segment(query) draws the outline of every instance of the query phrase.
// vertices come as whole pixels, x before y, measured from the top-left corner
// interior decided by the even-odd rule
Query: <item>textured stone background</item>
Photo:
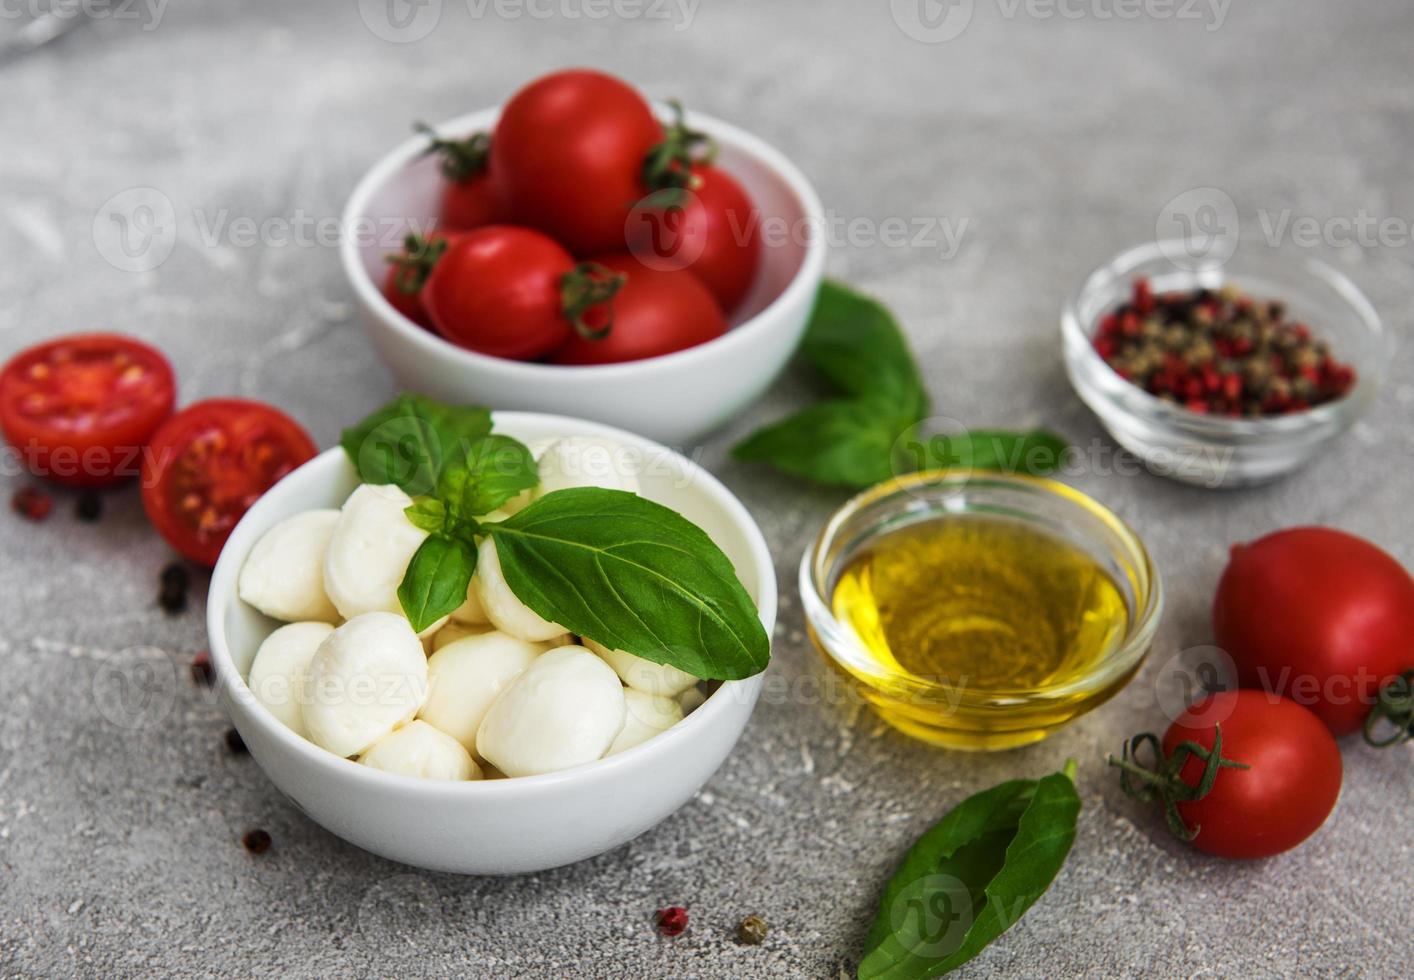
[[[1164,204],[1188,188],[1219,186],[1238,202],[1246,247],[1261,247],[1260,214],[1414,219],[1414,95],[1408,63],[1414,12],[1404,3],[1235,3],[1220,22],[1205,3],[1189,17],[1121,19],[1107,0],[1067,3],[1077,19],[1043,15],[1051,7],[982,0],[961,37],[937,45],[910,38],[884,4],[703,0],[689,18],[504,17],[478,1],[445,0],[438,25],[417,42],[393,43],[379,2],[246,3],[188,2],[96,22],[1,72],[0,353],[74,329],[116,328],[159,342],[177,364],[184,399],[245,394],[282,404],[324,444],[393,389],[355,325],[333,248],[275,240],[253,248],[203,232],[222,218],[336,217],[360,173],[420,117],[435,120],[495,102],[533,75],[570,63],[598,65],[764,135],[797,160],[839,218],[969,221],[960,249],[841,243],[830,271],[884,298],[901,314],[942,411],[974,425],[1049,423],[1083,446],[1102,435],[1062,377],[1056,311],[1091,266],[1152,235]],[[1078,844],[1058,882],[1023,922],[970,966],[968,976],[1398,976],[1409,969],[1411,756],[1347,746],[1344,796],[1331,822],[1299,852],[1257,864],[1230,864],[1189,853],[1119,792],[1101,760],[1130,731],[1162,726],[1160,666],[1183,648],[1209,641],[1205,609],[1228,542],[1300,522],[1326,522],[1372,537],[1414,565],[1409,517],[1411,358],[1406,348],[1374,411],[1349,439],[1298,476],[1267,489],[1215,495],[1143,475],[1075,477],[1143,531],[1168,582],[1170,607],[1150,663],[1123,694],[1046,744],[983,758],[933,751],[884,729],[870,716],[801,696],[761,704],[739,748],[700,795],[657,829],[611,854],[556,872],[502,880],[419,874],[349,847],[293,811],[249,759],[226,756],[221,710],[188,680],[185,664],[205,645],[200,580],[191,613],[169,619],[154,609],[155,577],[170,555],[145,524],[133,489],[110,495],[102,525],[78,524],[67,496],[44,526],[0,515],[0,973],[111,976],[190,971],[215,975],[835,976],[854,967],[878,890],[909,841],[964,795],[1008,777],[1044,773],[1077,756],[1084,807]],[[750,506],[771,540],[785,592],[772,672],[794,691],[816,671],[791,585],[803,542],[840,498],[724,459],[732,440],[797,404],[809,386],[794,377],[705,446],[705,460]],[[178,237],[167,261],[147,273],[115,269],[105,201],[146,185],[172,201]],[[1397,334],[1408,327],[1414,249],[1395,239],[1380,245],[1318,248],[1365,288]],[[672,901],[692,906],[692,931],[672,943],[652,934],[650,913]],[[737,947],[728,931],[748,911],[767,917],[773,932],[763,948]],[[249,826],[268,827],[276,844],[257,860],[237,840]],[[125,707],[114,696],[124,682],[158,695]],[[26,481],[9,470],[0,480],[5,496]]]

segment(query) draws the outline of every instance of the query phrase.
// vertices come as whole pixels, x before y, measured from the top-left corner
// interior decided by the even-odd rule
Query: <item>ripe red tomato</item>
[[[761,252],[760,216],[742,186],[726,172],[711,164],[693,164],[692,171],[697,184],[672,198],[673,191],[663,191],[645,198],[630,220],[629,246],[634,255],[652,268],[689,269],[712,291],[722,309],[729,314],[741,304],[755,279]],[[666,207],[655,206],[655,199],[671,201]]]
[[[1247,545],[1235,546],[1216,593],[1212,618],[1216,641],[1234,660],[1241,686],[1269,690],[1308,706],[1339,736],[1360,729],[1380,689],[1414,664],[1414,580],[1397,561],[1369,542],[1337,530],[1307,526],[1278,532]]]
[[[646,101],[623,81],[593,70],[575,69],[553,73],[528,84],[507,103],[496,126],[490,150],[492,178],[514,221],[538,228],[564,244],[575,256],[622,250],[625,246],[625,229],[631,208],[645,193],[640,176],[647,155],[663,134]]]
[[[450,245],[435,265],[422,291],[422,301],[435,328],[448,340],[474,351],[498,357],[526,360],[544,356],[568,341],[573,329],[562,311],[561,280],[576,264],[562,246],[539,232],[512,226],[493,226],[469,232]]]
[[[1186,740],[1212,750],[1218,725],[1222,731],[1221,757],[1246,765],[1246,769],[1221,767],[1210,792],[1200,799],[1176,804],[1188,827],[1199,829],[1191,844],[1204,852],[1228,858],[1262,858],[1289,850],[1308,838],[1324,823],[1336,804],[1342,780],[1342,761],[1332,734],[1313,713],[1292,701],[1253,689],[1214,693],[1194,703],[1170,726],[1161,743],[1167,758]],[[1206,764],[1192,755],[1179,771],[1179,778],[1190,786],[1198,786]]]
[[[595,339],[575,332],[552,358],[556,363],[581,365],[625,362],[658,356],[693,347],[721,336],[728,327],[712,293],[689,270],[666,271],[645,266],[632,255],[623,254],[598,258],[594,262],[613,272],[623,273],[627,277],[612,302],[597,305],[585,314],[586,324],[595,331],[608,327],[608,333]]]
[[[158,350],[131,338],[110,334],[85,334],[57,339],[18,353],[0,372],[0,425],[7,441],[20,452],[27,467],[35,474],[71,486],[94,487],[112,484],[138,474],[141,451],[159,425],[171,415],[177,390],[171,365]]]
[[[166,541],[179,553],[200,565],[213,566],[236,523],[266,490],[316,454],[316,446],[301,426],[283,413],[263,403],[234,399],[215,399],[196,403],[177,413],[155,433],[144,459],[142,471],[142,497],[147,516]]]
[[[421,293],[432,268],[450,243],[461,235],[436,232],[424,238],[414,235],[408,237],[401,252],[388,257],[389,269],[383,285],[383,294],[397,311],[420,326],[431,329],[432,325],[421,298]]]
[[[461,139],[445,139],[429,126],[419,123],[415,128],[430,139],[429,152],[439,155],[443,177],[447,180],[442,195],[439,219],[440,230],[444,232],[464,231],[504,221],[507,216],[505,207],[488,173],[490,138],[487,133],[476,133]]]

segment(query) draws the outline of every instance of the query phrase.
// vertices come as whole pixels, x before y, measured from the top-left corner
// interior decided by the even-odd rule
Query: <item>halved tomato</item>
[[[167,542],[183,556],[203,566],[213,566],[237,522],[266,490],[317,453],[315,443],[300,425],[279,410],[259,402],[234,399],[218,399],[195,403],[175,415],[155,433],[142,464],[142,498],[148,517]]]
[[[0,429],[34,474],[70,486],[94,487],[109,485],[138,474],[141,452],[156,429],[171,415],[176,395],[175,376],[166,358],[155,348],[125,336],[99,333],[63,337],[23,351],[10,360],[0,372]]]

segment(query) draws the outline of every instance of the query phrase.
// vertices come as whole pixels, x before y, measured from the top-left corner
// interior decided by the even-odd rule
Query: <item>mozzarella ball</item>
[[[502,505],[500,511],[507,518],[522,510],[536,499],[541,494],[538,486],[524,491]],[[546,449],[557,440],[553,438],[542,438],[537,440],[533,440],[525,444],[531,455],[537,462],[543,458]]]
[[[480,769],[465,748],[455,739],[422,721],[415,720],[378,739],[359,759],[360,763],[375,769],[419,778],[449,780],[475,780],[483,777]]]
[[[324,622],[304,622],[286,625],[272,632],[258,649],[247,678],[247,684],[256,699],[276,716],[281,723],[303,737],[307,737],[303,717],[301,682],[307,666],[321,645],[335,629]]]
[[[406,618],[392,613],[374,612],[355,617],[333,631],[323,642],[307,667],[302,687],[305,697],[304,720],[309,740],[342,757],[356,756],[396,727],[413,719],[427,698],[428,663],[421,643]]]
[[[538,459],[539,483],[538,496],[568,488],[593,487],[638,493],[640,489],[639,477],[642,467],[641,453],[608,439],[597,437],[573,436],[555,440]]]
[[[430,652],[434,653],[446,646],[461,639],[490,632],[492,628],[488,625],[470,625],[452,621],[443,626],[432,638]]]
[[[413,556],[429,535],[408,521],[405,511],[412,503],[411,498],[396,486],[361,485],[349,498],[333,531],[324,563],[324,584],[329,597],[341,615],[348,620],[370,612],[402,613],[397,591]]]
[[[706,696],[698,685],[690,687],[677,696],[676,700],[684,715],[690,714],[705,702]]]
[[[451,619],[455,623],[473,626],[482,626],[490,623],[483,605],[477,593],[476,578],[474,574],[468,585],[467,598],[463,605],[451,613]]]
[[[429,695],[419,714],[420,718],[458,741],[470,751],[475,751],[477,731],[492,701],[526,668],[548,648],[544,645],[520,640],[499,632],[488,632],[457,640],[439,649],[428,661]]]
[[[487,535],[479,546],[477,570],[473,580],[479,598],[489,620],[499,631],[520,639],[535,642],[548,641],[568,632],[564,627],[548,622],[522,603],[511,590],[504,578],[493,538]]]
[[[626,717],[624,728],[609,748],[607,755],[613,755],[631,748],[668,729],[683,719],[684,714],[677,701],[666,697],[650,695],[633,689],[625,689]]]
[[[655,663],[622,650],[611,650],[592,640],[586,639],[584,645],[600,656],[611,666],[626,685],[647,694],[669,697],[674,697],[696,684],[699,679],[673,666]]]
[[[241,599],[267,616],[289,623],[313,621],[337,623],[341,617],[324,590],[324,562],[329,543],[340,516],[339,510],[310,510],[285,519],[266,532],[252,549],[241,570],[238,581],[238,592]]]
[[[537,657],[492,703],[477,734],[477,753],[511,778],[559,771],[602,758],[624,726],[626,711],[624,690],[613,670],[583,646],[570,646],[553,649]]]

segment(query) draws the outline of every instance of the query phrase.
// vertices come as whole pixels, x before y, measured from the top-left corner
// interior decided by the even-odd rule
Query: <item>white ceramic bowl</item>
[[[437,160],[424,154],[426,138],[412,138],[375,165],[354,191],[343,217],[342,263],[374,347],[402,387],[446,400],[585,417],[639,431],[661,442],[679,446],[717,427],[761,395],[784,368],[803,335],[823,274],[826,247],[823,210],[817,194],[802,173],[779,152],[747,132],[706,116],[688,112],[688,125],[713,135],[720,147],[719,163],[739,180],[759,210],[763,239],[761,265],[754,285],[725,336],[686,351],[620,365],[565,366],[513,361],[474,353],[449,343],[397,313],[381,293],[387,262],[409,229],[431,229],[443,184]],[[437,130],[448,137],[492,129],[500,109],[488,109],[440,125]]]
[[[700,707],[672,729],[626,752],[563,772],[524,778],[469,782],[423,780],[373,770],[327,752],[292,732],[256,701],[243,680],[260,643],[278,625],[238,599],[237,573],[259,537],[281,519],[311,508],[338,507],[358,484],[356,475],[341,449],[322,454],[274,486],[237,525],[214,571],[208,602],[210,649],[220,697],[252,755],[276,786],[303,812],[331,832],[360,847],[390,859],[433,870],[480,874],[528,873],[599,855],[648,830],[684,804],[718,768],[739,738],[759,695],[763,675],[722,684]],[[644,495],[677,510],[704,529],[731,559],[769,634],[776,617],[777,594],[773,563],[760,530],[740,502],[711,475],[685,458],[640,437],[594,423],[549,415],[497,412],[495,429],[525,441],[564,435],[601,435],[648,453],[649,468],[642,481]]]

